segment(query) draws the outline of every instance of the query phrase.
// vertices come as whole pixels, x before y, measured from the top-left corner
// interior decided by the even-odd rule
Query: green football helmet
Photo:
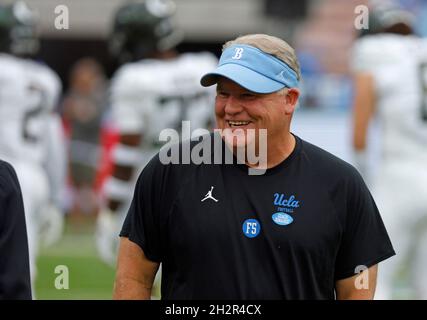
[[[116,13],[114,19],[113,31],[110,40],[110,45],[111,53],[122,62],[139,60],[158,52],[168,50],[176,46],[182,39],[182,33],[177,28],[174,23],[175,6],[174,2],[167,0],[145,0],[143,1],[134,1],[121,6]]]
[[[386,32],[391,32],[391,28],[398,25],[405,26],[405,30],[409,33],[413,33],[413,26],[415,22],[415,16],[410,12],[405,10],[399,6],[393,1],[371,1],[371,4],[369,8],[369,28],[365,30],[362,30],[360,36],[362,36]]]
[[[10,53],[19,56],[31,56],[37,53],[39,49],[39,41],[37,37],[36,26],[36,16],[26,4],[22,1],[18,1],[11,5],[0,5],[0,52]]]

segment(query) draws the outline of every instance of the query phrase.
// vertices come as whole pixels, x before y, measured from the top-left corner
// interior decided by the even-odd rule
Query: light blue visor
[[[201,85],[206,87],[211,86],[217,83],[220,75],[235,82],[246,89],[253,92],[260,93],[272,93],[284,88],[298,87],[298,80],[296,72],[289,67],[288,65],[277,58],[258,49],[252,46],[246,45],[232,45],[223,51],[217,68],[212,72],[205,74],[201,79]]]

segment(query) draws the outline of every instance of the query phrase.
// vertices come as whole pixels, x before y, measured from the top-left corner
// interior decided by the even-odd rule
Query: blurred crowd
[[[94,58],[85,58],[76,62],[70,73],[69,85],[60,104],[60,111],[68,138],[69,162],[69,195],[70,202],[67,206],[67,211],[76,214],[96,214],[99,202],[98,190],[96,185],[99,173],[98,169],[101,165],[103,156],[101,140],[102,131],[107,111],[107,93],[108,83],[102,67]]]

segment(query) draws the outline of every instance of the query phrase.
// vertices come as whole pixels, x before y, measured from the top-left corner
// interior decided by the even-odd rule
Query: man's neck
[[[267,169],[272,168],[283,162],[287,158],[288,158],[293,151],[295,147],[296,143],[295,137],[288,131],[283,138],[279,139],[275,139],[276,141],[269,140],[267,144]]]
[[[260,147],[256,148],[256,153],[261,160],[257,163],[251,163],[246,157],[246,165],[252,168],[261,169],[267,169],[272,168],[276,166],[288,158],[293,151],[296,145],[296,141],[294,136],[288,131],[284,135],[273,140],[268,138],[267,142],[266,155],[260,155]],[[232,152],[237,156],[238,152],[236,148]]]

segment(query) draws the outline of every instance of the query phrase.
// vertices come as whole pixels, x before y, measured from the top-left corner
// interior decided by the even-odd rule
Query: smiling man
[[[248,175],[251,164],[244,161],[231,164],[162,164],[158,156],[153,158],[140,176],[135,189],[134,197],[122,230],[114,297],[118,299],[149,299],[154,277],[160,263],[162,263],[162,299],[371,299],[374,295],[378,262],[393,256],[394,251],[374,201],[358,172],[350,165],[323,150],[304,141],[290,132],[290,124],[299,96],[298,83],[300,79],[299,65],[293,49],[283,40],[267,35],[256,34],[240,37],[226,44],[217,68],[200,79],[203,86],[217,85],[215,108],[217,126],[221,131],[222,148],[235,156],[238,150],[254,144],[261,151],[260,134],[264,129],[267,133],[266,151],[267,157],[263,175]],[[220,150],[214,148],[213,155]]]
[[[217,95],[215,107],[218,128],[223,129],[225,142],[230,146],[239,147],[238,141],[245,141],[243,147],[253,143],[257,144],[261,141],[259,134],[260,129],[267,129],[267,167],[272,167],[283,161],[295,147],[295,138],[290,132],[290,124],[293,112],[299,96],[298,83],[300,76],[299,64],[292,48],[285,42],[280,43],[283,61],[264,52],[256,47],[245,44],[244,37],[239,40],[227,42],[224,46],[224,51],[218,67],[215,71],[204,76],[201,81],[202,85],[209,86],[217,83]],[[240,133],[245,133],[245,139],[235,139]],[[253,66],[257,66],[260,72],[253,72]],[[254,134],[248,134],[248,129],[253,130]],[[259,151],[258,144],[255,150]]]

